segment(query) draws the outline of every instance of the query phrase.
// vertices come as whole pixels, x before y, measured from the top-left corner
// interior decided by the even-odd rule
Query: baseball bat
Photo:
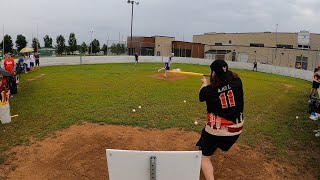
[[[171,73],[184,75],[197,76],[210,76],[210,75],[198,73],[192,72],[178,71],[173,71],[171,70],[166,72]]]

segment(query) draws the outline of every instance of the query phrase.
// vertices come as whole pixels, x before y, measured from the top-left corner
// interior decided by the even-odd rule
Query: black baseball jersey
[[[227,85],[220,87],[214,87],[210,85],[203,87],[200,91],[199,95],[199,99],[201,102],[206,101],[207,107],[207,113],[213,113],[214,115],[222,117],[236,124],[239,123],[240,115],[242,114],[244,107],[244,97],[243,93],[242,82],[240,78],[233,78]]]

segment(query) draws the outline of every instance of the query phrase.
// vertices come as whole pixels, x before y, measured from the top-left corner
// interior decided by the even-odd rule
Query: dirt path
[[[75,125],[67,129],[56,132],[56,137],[45,138],[45,140],[33,142],[31,146],[21,146],[13,148],[10,152],[15,154],[6,164],[0,166],[0,174],[4,174],[10,179],[24,179],[26,180],[45,179],[108,179],[107,166],[105,151],[108,148],[114,149],[139,150],[197,150],[194,145],[200,136],[198,133],[181,131],[176,129],[160,130],[154,130],[132,127],[107,125],[87,124],[82,125]],[[275,163],[266,161],[263,154],[256,152],[248,147],[236,145],[226,154],[218,151],[212,160],[216,165],[216,176],[218,180],[243,179],[315,179],[316,175],[306,171],[304,174],[299,173],[296,167],[284,164]]]

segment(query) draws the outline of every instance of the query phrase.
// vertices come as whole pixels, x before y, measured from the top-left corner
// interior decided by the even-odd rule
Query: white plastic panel
[[[150,156],[156,156],[156,180],[199,180],[200,173],[201,155],[201,151],[141,151],[119,150],[107,149],[106,152],[107,157],[108,165],[109,176],[110,180],[150,180]]]

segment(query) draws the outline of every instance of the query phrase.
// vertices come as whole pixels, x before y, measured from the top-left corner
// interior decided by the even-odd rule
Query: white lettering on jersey
[[[223,87],[218,89],[218,93],[229,90],[230,89],[231,89],[230,85],[229,84]]]

